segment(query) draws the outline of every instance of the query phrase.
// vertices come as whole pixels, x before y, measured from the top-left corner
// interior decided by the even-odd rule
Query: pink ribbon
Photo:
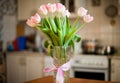
[[[57,71],[56,78],[56,83],[63,83],[64,81],[64,71],[66,71],[70,69],[71,67],[71,61],[68,62],[64,64],[58,68],[57,68],[54,64],[52,68],[45,68],[44,71],[45,72]]]

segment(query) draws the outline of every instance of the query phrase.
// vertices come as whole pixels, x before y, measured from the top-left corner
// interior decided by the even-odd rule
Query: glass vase
[[[52,50],[53,61],[54,61],[54,64],[56,68],[60,68],[63,64],[66,64],[66,63],[70,62],[70,59],[71,59],[71,51],[69,47],[63,47],[63,46],[54,46]],[[70,81],[69,81],[69,73],[71,72],[69,71],[70,69],[66,71],[63,71],[64,75],[63,75],[63,78],[64,78],[63,83],[70,83]],[[56,77],[58,70],[54,71],[54,83],[59,83],[59,82],[56,82]],[[59,78],[59,80],[62,78]],[[60,83],[61,83],[61,82]]]

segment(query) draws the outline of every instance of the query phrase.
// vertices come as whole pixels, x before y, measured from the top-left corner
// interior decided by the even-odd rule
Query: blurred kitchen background
[[[73,62],[77,65],[73,65],[72,74],[71,76],[74,77],[82,78],[80,75],[84,76],[86,74],[80,73],[82,67],[84,67],[83,64],[86,64],[85,68],[89,71],[89,67],[88,64],[95,65],[90,69],[96,69],[96,71],[99,70],[101,74],[97,73],[98,77],[98,78],[94,78],[97,76],[92,76],[93,78],[94,79],[114,81],[120,81],[119,76],[120,78],[120,22],[120,0],[0,0],[0,83],[24,83],[22,82],[27,81],[41,77],[46,76],[52,74],[43,74],[42,69],[52,63],[51,59],[47,56],[47,50],[43,47],[42,43],[46,38],[44,35],[35,29],[31,28],[25,24],[26,20],[27,19],[32,15],[34,15],[40,5],[48,3],[53,3],[60,2],[64,4],[69,10],[72,14],[70,18],[72,22],[76,18],[77,14],[76,13],[78,8],[81,6],[85,7],[94,18],[94,21],[88,24],[81,30],[78,33],[82,38],[81,42],[75,44],[75,50],[74,55],[78,58],[74,58]],[[76,66],[79,68],[79,71],[75,70]],[[83,62],[81,66],[80,61],[84,61]],[[91,61],[87,62],[90,58],[91,58]],[[91,62],[92,60],[97,63],[95,63]],[[44,65],[39,64],[44,62]],[[96,72],[92,72],[92,74],[95,73],[96,75]],[[84,78],[88,78],[90,77],[86,77]]]

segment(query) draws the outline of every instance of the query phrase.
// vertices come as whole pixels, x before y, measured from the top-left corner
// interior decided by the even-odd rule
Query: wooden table
[[[74,78],[70,78],[70,83],[120,83],[120,82],[113,82],[107,81],[93,80],[86,79]],[[47,76],[49,77],[45,77],[37,79],[30,81],[24,83],[54,83],[53,78],[52,76]]]

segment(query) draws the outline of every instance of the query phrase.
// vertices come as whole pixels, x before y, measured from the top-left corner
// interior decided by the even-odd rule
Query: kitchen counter
[[[120,59],[120,53],[119,55],[117,54],[113,55],[109,55],[108,57],[107,55],[108,59],[114,59],[112,58],[116,59]]]
[[[94,80],[85,79],[77,78],[70,78],[70,83],[120,83],[120,82],[112,82],[108,81]],[[54,83],[53,77],[52,76],[49,76],[47,77],[40,78],[30,81],[24,83]]]
[[[120,55],[116,55],[114,56],[111,57],[115,59],[120,59]]]
[[[12,52],[7,52],[8,56],[9,54],[12,55],[18,54],[25,55],[46,55],[48,54],[38,52],[28,51],[14,51]]]

